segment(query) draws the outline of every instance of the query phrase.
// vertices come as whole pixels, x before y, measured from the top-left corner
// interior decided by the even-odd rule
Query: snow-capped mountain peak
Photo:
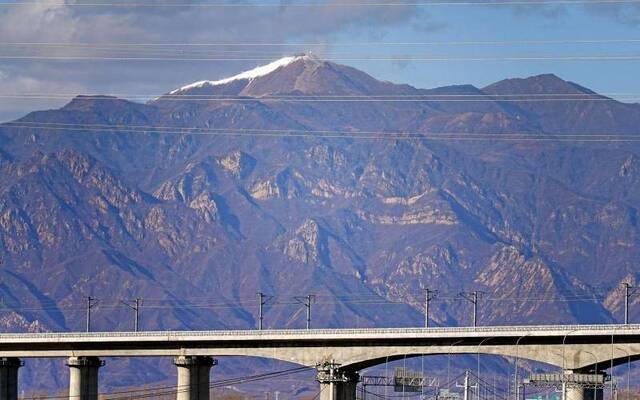
[[[282,58],[265,65],[260,66],[233,76],[216,81],[206,80],[195,82],[172,91],[168,94],[177,94],[195,88],[201,88],[207,86],[214,86],[227,84],[239,80],[250,80],[265,76],[281,68],[291,64],[299,60],[313,59],[313,56],[307,55],[297,55]]]

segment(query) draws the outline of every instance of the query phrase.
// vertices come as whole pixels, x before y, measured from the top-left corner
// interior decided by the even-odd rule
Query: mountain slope
[[[621,306],[616,288],[623,280],[638,280],[635,262],[640,255],[638,217],[640,167],[638,142],[578,141],[573,137],[550,141],[549,134],[591,132],[590,128],[634,136],[640,109],[598,96],[599,102],[582,101],[593,92],[551,76],[502,81],[481,90],[467,85],[424,90],[380,81],[352,68],[303,56],[221,82],[201,83],[174,91],[145,105],[107,97],[77,97],[60,110],[38,111],[0,127],[0,273],[6,285],[0,287],[8,311],[0,314],[0,325],[6,330],[82,330],[84,320],[77,308],[89,294],[106,304],[95,324],[97,330],[130,329],[130,309],[112,306],[138,296],[149,300],[143,314],[144,329],[252,328],[256,323],[256,291],[278,296],[266,309],[266,327],[295,328],[305,324],[295,297],[315,293],[314,327],[414,326],[422,324],[423,288],[439,289],[431,318],[439,325],[469,324],[469,305],[456,296],[460,291],[479,290],[487,292],[480,308],[480,324],[604,322],[619,318]],[[541,93],[584,96],[544,102],[528,102],[522,97]],[[155,370],[154,381],[164,380],[173,372],[170,365]],[[56,386],[55,377],[42,378],[42,387]],[[397,136],[407,132],[426,135],[422,138]],[[115,374],[106,380],[117,387]]]
[[[540,123],[541,128],[546,132],[559,134],[578,133],[613,134],[637,134],[637,127],[640,120],[638,113],[638,105],[620,103],[574,83],[565,81],[552,74],[546,74],[523,79],[507,79],[488,86],[482,89],[486,93],[498,96],[508,95],[515,100],[514,104]],[[537,98],[522,101],[518,99],[534,96]]]

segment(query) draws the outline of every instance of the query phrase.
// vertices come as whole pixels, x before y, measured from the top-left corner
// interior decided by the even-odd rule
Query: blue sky
[[[321,47],[298,46],[280,47],[253,46],[197,49],[207,57],[262,58],[266,61],[166,61],[0,59],[0,93],[54,94],[59,98],[19,99],[0,98],[0,120],[14,118],[33,110],[61,106],[73,94],[160,94],[193,81],[222,78],[291,53],[313,51],[322,57],[339,59],[378,78],[425,88],[453,84],[470,83],[480,87],[505,78],[551,73],[603,93],[640,93],[640,81],[636,78],[640,60],[564,61],[390,61],[361,59],[402,57],[419,58],[554,56],[579,56],[640,55],[640,43],[576,44],[450,45],[413,46],[351,46],[352,42],[415,42],[640,39],[640,8],[637,4],[617,5],[592,4],[507,6],[501,5],[453,5],[422,7],[404,4],[391,7],[361,7],[362,0],[326,0],[321,7],[287,7],[299,0],[277,2],[281,7],[192,7],[212,0],[193,1],[141,0],[185,5],[181,7],[73,7],[47,2],[21,6],[0,6],[1,54],[41,56],[155,56],[191,57],[195,48],[158,46],[151,48],[113,48],[115,43],[274,43],[324,43]],[[111,47],[102,50],[75,47],[55,48],[6,46],[14,42],[87,43]],[[221,56],[215,49],[229,52]]]
[[[442,22],[443,26],[433,31],[421,31],[418,24],[408,24],[397,29],[388,30],[385,41],[483,41],[556,40],[631,39],[640,38],[640,27],[622,22],[613,15],[603,15],[582,6],[571,5],[557,8],[546,13],[535,6],[517,12],[508,7],[435,7],[429,10],[430,16],[429,20]],[[351,64],[383,79],[406,82],[419,87],[430,87],[451,84],[470,83],[481,87],[507,77],[522,77],[545,73],[553,73],[601,92],[640,92],[640,83],[635,77],[639,71],[640,61],[507,61],[497,60],[493,61],[449,62],[411,62],[404,66],[386,62],[355,62]],[[627,54],[640,55],[640,42],[634,43],[606,44],[543,44],[424,46],[411,49],[412,54],[428,54],[461,57],[537,56],[606,55]]]

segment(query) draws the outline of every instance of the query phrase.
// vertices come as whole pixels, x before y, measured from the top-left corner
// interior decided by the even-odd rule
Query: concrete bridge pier
[[[581,387],[574,386],[564,383],[562,390],[563,395],[562,400],[585,400],[585,389]]]
[[[176,400],[208,400],[210,392],[210,371],[212,366],[217,365],[217,360],[207,356],[180,356],[173,359],[178,371],[177,393]]]
[[[19,358],[0,358],[0,400],[18,400],[18,370],[23,364]]]
[[[98,369],[104,365],[103,361],[96,357],[69,357],[67,362],[70,372],[69,400],[98,400]]]
[[[565,382],[562,386],[563,400],[604,400],[604,391],[602,387],[589,387],[589,384],[585,383],[571,382]],[[597,374],[602,378],[601,382],[605,381],[606,374],[599,371]],[[565,371],[565,374],[569,375],[575,373],[580,373],[575,371]],[[584,373],[580,374],[584,376]]]
[[[565,396],[563,400],[603,400],[604,392],[602,388],[596,388],[598,389],[580,387],[572,386],[567,385],[564,389]]]
[[[359,377],[357,372],[340,369],[337,364],[324,364],[318,367],[317,381],[320,383],[320,391],[319,400],[356,400],[356,390]]]
[[[583,396],[584,400],[603,400],[604,398],[604,389],[601,387],[596,389],[590,388],[584,388],[583,391],[584,392]]]

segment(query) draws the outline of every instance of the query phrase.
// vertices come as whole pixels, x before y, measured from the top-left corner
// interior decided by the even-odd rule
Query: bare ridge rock
[[[218,161],[224,170],[237,178],[243,179],[249,175],[253,170],[256,164],[256,160],[248,154],[238,150],[237,150],[230,153]]]

